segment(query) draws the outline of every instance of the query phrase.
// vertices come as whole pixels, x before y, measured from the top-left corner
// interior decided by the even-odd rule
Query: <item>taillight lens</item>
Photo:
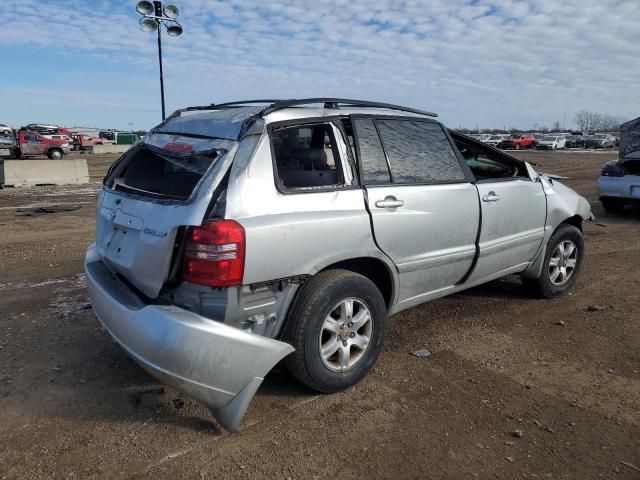
[[[241,285],[243,276],[245,251],[245,233],[243,227],[238,223],[232,220],[218,220],[207,222],[198,227],[193,227],[188,230],[185,252],[184,270],[183,277],[188,282],[215,287],[224,287]]]
[[[602,176],[618,177],[622,177],[625,175],[625,171],[619,166],[615,164],[606,164],[602,170],[601,173]]]

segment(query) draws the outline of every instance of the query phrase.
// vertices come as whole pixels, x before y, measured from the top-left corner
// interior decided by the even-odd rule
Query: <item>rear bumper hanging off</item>
[[[98,318],[117,343],[139,364],[155,378],[174,387],[209,406],[214,416],[222,426],[230,430],[237,430],[249,404],[265,376],[275,364],[295,350],[290,344],[240,330],[172,305],[147,305],[135,295],[131,289],[113,275],[101,261],[95,245],[90,245],[85,258],[85,269],[89,293],[94,310]]]

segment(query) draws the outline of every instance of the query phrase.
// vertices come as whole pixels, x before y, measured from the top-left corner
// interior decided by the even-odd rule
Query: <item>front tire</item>
[[[285,365],[295,378],[312,389],[325,393],[331,393],[343,390],[359,382],[372,368],[381,352],[387,317],[385,301],[377,287],[367,277],[345,270],[328,270],[318,274],[304,285],[289,314],[283,335],[284,339],[295,348],[295,352],[285,358]]]
[[[566,294],[574,285],[583,267],[585,250],[583,233],[577,228],[569,224],[561,224],[548,241],[542,270],[537,278],[522,278],[525,287],[537,296],[544,298],[554,298]]]

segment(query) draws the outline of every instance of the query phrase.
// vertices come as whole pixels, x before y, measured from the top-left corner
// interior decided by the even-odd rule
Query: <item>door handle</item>
[[[393,196],[388,196],[383,200],[377,200],[374,205],[378,208],[396,208],[404,206],[404,201],[400,200]]]
[[[491,191],[487,194],[487,195],[483,197],[483,201],[488,202],[495,202],[499,200],[500,198],[500,196],[495,194],[495,192]]]

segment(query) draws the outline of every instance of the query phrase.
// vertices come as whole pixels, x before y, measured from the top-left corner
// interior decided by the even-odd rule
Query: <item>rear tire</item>
[[[303,286],[289,314],[283,334],[284,339],[294,347],[296,351],[284,359],[286,367],[298,381],[319,392],[331,393],[343,390],[359,382],[372,368],[381,352],[387,317],[386,305],[380,291],[368,278],[347,270],[328,270],[318,274]]]
[[[55,148],[57,149],[53,149],[49,150],[48,155],[47,153],[49,159],[55,160],[59,160],[63,158],[63,151],[59,149]]]
[[[522,278],[523,284],[536,296],[544,298],[554,298],[566,294],[574,285],[583,267],[585,250],[583,233],[577,228],[569,224],[561,224],[552,235],[547,244],[542,270],[537,278]]]
[[[623,210],[625,205],[621,202],[616,200],[608,199],[602,199],[601,202],[603,207],[606,212],[611,213],[621,213]]]

